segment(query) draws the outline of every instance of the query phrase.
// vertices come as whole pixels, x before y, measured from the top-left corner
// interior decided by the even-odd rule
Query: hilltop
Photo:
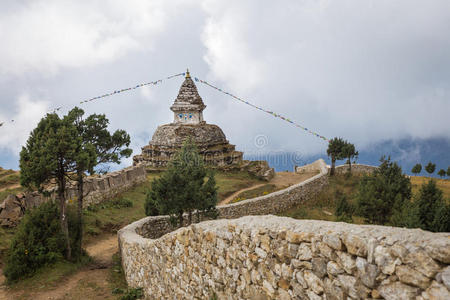
[[[9,193],[15,194],[20,192],[24,190],[20,185],[20,173],[21,172],[10,169],[4,169],[0,166],[0,203]]]

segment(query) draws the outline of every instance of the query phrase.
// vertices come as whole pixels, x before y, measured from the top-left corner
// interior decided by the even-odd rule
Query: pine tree
[[[84,183],[83,179],[86,173],[94,174],[94,168],[101,164],[108,163],[120,163],[121,158],[130,156],[132,152],[128,147],[130,143],[130,136],[123,130],[116,130],[112,135],[107,129],[109,122],[104,114],[92,114],[83,120],[84,111],[76,106],[68,114],[64,119],[68,124],[75,126],[81,139],[81,143],[78,146],[76,158],[76,176],[74,179],[77,183],[77,198],[78,236],[74,239],[76,243],[76,256],[80,257],[82,250],[83,228],[83,211],[82,213],[84,194]]]
[[[383,224],[389,221],[393,212],[401,210],[405,202],[411,198],[411,184],[409,179],[403,174],[401,169],[396,162],[391,162],[389,157],[387,160],[383,156],[380,166],[370,175],[366,175],[361,179],[357,199],[357,205],[359,214],[368,219],[369,222],[374,223]]]
[[[160,177],[153,180],[151,189],[147,197],[146,204],[146,212],[148,216],[157,213],[170,215],[172,221],[183,227],[183,214],[188,213],[188,223],[192,223],[192,214],[197,209],[197,218],[200,219],[200,215],[209,212],[214,212],[217,201],[217,193],[215,185],[214,174],[207,171],[195,145],[190,138],[184,142],[181,149],[169,163],[168,168]]]
[[[335,172],[335,166],[336,160],[340,160],[344,158],[345,158],[343,151],[343,149],[345,145],[345,141],[341,138],[335,137],[329,141],[329,144],[327,150],[327,155],[332,158],[331,159],[332,165],[331,164],[330,176],[333,176]]]
[[[57,114],[53,113],[47,115],[39,122],[37,127],[31,133],[25,147],[23,147],[20,156],[21,184],[26,187],[36,188],[43,192],[44,187],[55,181],[57,185],[59,203],[60,225],[66,241],[66,258],[70,260],[72,257],[67,217],[66,200],[65,194],[67,181],[69,179],[69,174],[76,171],[76,160],[77,152],[81,143],[81,138],[78,134],[76,127],[59,118]]]
[[[425,170],[431,175],[433,173],[434,173],[436,166],[436,164],[434,164],[431,162],[430,162],[425,166]]]
[[[421,164],[417,164],[412,168],[411,172],[417,175],[418,174],[422,171],[422,166]]]
[[[442,178],[446,176],[446,171],[444,169],[440,169],[438,173],[438,175]]]
[[[358,151],[355,150],[355,145],[348,142],[346,140],[342,149],[342,157],[348,159],[349,169],[349,173],[351,173],[351,163],[352,159],[357,158],[359,154]]]
[[[420,221],[423,225],[423,229],[437,232],[442,231],[450,231],[450,205],[446,204],[443,197],[443,192],[437,186],[435,180],[431,179],[428,183],[422,185],[421,189],[420,189],[418,198],[416,201],[419,209],[418,210]]]

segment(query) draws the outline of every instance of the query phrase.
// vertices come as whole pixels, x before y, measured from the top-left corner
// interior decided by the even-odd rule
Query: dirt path
[[[267,183],[261,183],[263,184],[258,184],[251,186],[247,188],[245,188],[235,192],[220,202],[219,203],[218,205],[223,205],[227,204],[237,197],[240,193],[258,188],[265,185]]]
[[[8,189],[13,189],[21,187],[21,185],[19,184],[12,184],[14,185],[9,185],[5,187],[0,188],[0,192]]]
[[[252,190],[258,188],[267,184],[274,184],[277,189],[285,188],[290,186],[301,182],[312,177],[318,173],[316,172],[312,172],[304,173],[300,174],[291,172],[277,172],[272,180],[265,183],[257,184],[240,190],[235,192],[217,204],[220,205],[224,205],[230,203],[234,199],[240,194],[246,191]]]
[[[86,250],[93,259],[94,263],[71,275],[63,279],[56,288],[43,291],[26,293],[26,291],[13,291],[7,290],[4,286],[0,286],[0,295],[0,299],[31,299],[35,300],[78,299],[82,300],[91,299],[117,299],[111,293],[108,280],[110,270],[108,269],[112,264],[112,256],[118,251],[117,236],[114,234],[88,245]],[[2,284],[2,279],[0,274],[0,285]]]

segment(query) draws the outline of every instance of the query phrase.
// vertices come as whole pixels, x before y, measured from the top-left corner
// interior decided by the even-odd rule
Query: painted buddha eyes
[[[186,113],[183,115],[184,114],[180,114],[178,115],[181,120],[183,117],[184,116],[184,118],[186,121],[189,116],[189,119],[193,119],[191,118],[193,117],[191,113],[187,114]]]

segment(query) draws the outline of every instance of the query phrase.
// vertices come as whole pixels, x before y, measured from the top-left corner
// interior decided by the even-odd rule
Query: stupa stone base
[[[243,153],[235,150],[235,146],[230,144],[226,139],[221,129],[217,125],[202,123],[198,124],[167,124],[158,127],[150,143],[142,148],[142,154],[133,157],[133,164],[138,165],[142,164],[149,167],[158,168],[163,168],[167,166],[168,162],[172,159],[176,152],[180,150],[184,141],[189,137],[194,141],[198,148],[200,154],[206,164],[219,167],[223,166],[236,165],[241,164]]]

